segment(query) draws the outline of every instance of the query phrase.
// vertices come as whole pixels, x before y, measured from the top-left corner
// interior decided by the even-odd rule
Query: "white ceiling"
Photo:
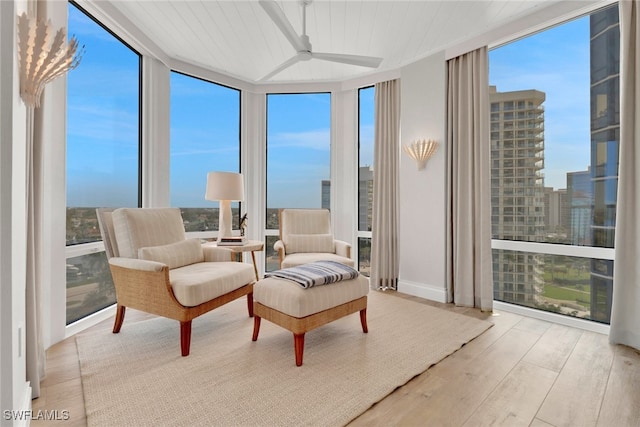
[[[271,78],[270,82],[313,81],[338,81],[379,71],[395,69],[507,23],[551,2],[547,0],[479,0],[474,1],[452,0],[445,1],[425,0],[400,1],[356,0],[315,0],[307,9],[307,32],[314,52],[343,53],[382,57],[383,61],[378,69],[329,62],[316,59],[298,63]],[[250,82],[256,81],[296,54],[295,50],[257,1],[171,0],[129,0],[109,2],[171,57],[208,68]],[[297,0],[286,0],[277,2],[297,32],[302,33],[302,6]]]

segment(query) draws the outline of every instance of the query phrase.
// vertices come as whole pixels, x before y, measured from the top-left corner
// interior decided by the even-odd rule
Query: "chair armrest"
[[[169,278],[169,267],[165,264],[154,261],[117,257],[109,259],[110,268],[116,293],[117,304],[165,317],[181,320],[184,310],[173,294]]]
[[[344,241],[340,240],[334,240],[336,250],[336,254],[347,258],[351,258],[351,245],[348,243]]]
[[[226,262],[234,260],[234,252],[228,248],[224,248],[215,246],[207,246],[203,245],[204,261],[207,262],[217,262],[222,261]]]
[[[282,261],[284,260],[285,254],[285,246],[283,241],[281,240],[277,240],[274,244],[274,250],[276,250],[278,254],[279,262],[279,267],[282,268]]]
[[[159,262],[147,260],[119,257],[114,257],[109,259],[109,264],[115,266],[121,267],[127,269],[144,271],[153,272],[160,272],[165,267],[167,267],[166,264]]]

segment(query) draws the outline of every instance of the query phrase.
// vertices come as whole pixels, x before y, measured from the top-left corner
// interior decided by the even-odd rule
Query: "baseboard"
[[[440,286],[436,286],[399,279],[398,284],[398,292],[438,302],[447,303],[447,297],[446,290]]]
[[[7,414],[3,412],[3,420],[9,421],[13,427],[26,427],[30,425],[32,414],[32,388],[29,381],[26,381],[24,389],[22,402],[19,408],[15,408],[11,410],[10,419],[11,420],[7,420]]]
[[[610,327],[609,325],[592,321],[545,311],[494,300],[493,306],[494,312],[504,311],[557,324],[585,330],[606,335],[608,335]]]
[[[76,334],[109,318],[113,318],[116,312],[116,303],[77,321],[71,324],[66,326],[65,331],[65,339]]]

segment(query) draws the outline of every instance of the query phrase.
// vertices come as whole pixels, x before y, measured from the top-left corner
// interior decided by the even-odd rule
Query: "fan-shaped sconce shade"
[[[426,165],[428,159],[436,152],[439,145],[437,141],[433,140],[416,140],[410,144],[402,146],[404,152],[406,153],[417,162],[418,170],[422,170]]]
[[[39,107],[41,94],[46,84],[66,72],[78,66],[82,55],[75,56],[78,49],[78,42],[73,36],[67,45],[67,31],[62,27],[52,37],[50,21],[45,22],[24,13],[18,16],[18,50],[20,74],[20,96],[28,107]]]

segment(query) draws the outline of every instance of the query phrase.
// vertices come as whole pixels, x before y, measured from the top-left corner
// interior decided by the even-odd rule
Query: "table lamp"
[[[205,196],[205,200],[220,201],[219,212],[219,226],[218,239],[232,236],[232,224],[231,201],[243,201],[244,197],[243,175],[239,173],[227,172],[209,172],[207,175],[207,183]]]

